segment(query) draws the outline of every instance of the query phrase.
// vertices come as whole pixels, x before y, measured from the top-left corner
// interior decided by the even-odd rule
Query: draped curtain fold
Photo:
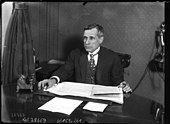
[[[21,2],[17,2],[13,5],[15,5],[15,7],[9,21],[5,37],[4,47],[4,51],[2,65],[2,82],[4,85],[12,83],[16,83],[16,80],[19,78],[21,74],[27,76],[27,77],[34,74],[35,73],[35,69],[33,55],[33,46],[31,34],[29,18],[28,11],[28,7],[25,3]]]

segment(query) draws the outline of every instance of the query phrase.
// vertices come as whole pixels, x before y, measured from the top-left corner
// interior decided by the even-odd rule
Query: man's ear
[[[100,45],[103,41],[104,39],[104,37],[103,36],[99,38]]]

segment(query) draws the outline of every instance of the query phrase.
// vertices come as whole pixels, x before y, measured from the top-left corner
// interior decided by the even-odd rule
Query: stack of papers
[[[90,98],[95,99],[99,99],[112,101],[121,104],[123,104],[123,93],[122,88],[118,88],[117,86],[106,86],[90,84],[81,83],[73,82],[62,82],[62,83],[57,84],[50,88],[44,91],[47,91],[54,94],[61,95],[66,95],[77,96]]]
[[[69,115],[84,101],[76,100],[69,99],[56,97],[46,103],[37,109],[41,110],[45,110],[53,112],[57,112],[62,113]]]

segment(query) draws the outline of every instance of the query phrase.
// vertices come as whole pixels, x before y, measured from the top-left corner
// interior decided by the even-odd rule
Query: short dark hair
[[[98,24],[94,23],[89,25],[88,25],[84,28],[84,32],[85,30],[89,30],[95,28],[98,30],[98,37],[103,37],[104,35],[104,30],[102,26]]]

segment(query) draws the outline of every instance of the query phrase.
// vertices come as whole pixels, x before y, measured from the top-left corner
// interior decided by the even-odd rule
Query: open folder
[[[123,93],[122,88],[118,88],[117,86],[106,86],[90,84],[81,83],[73,82],[62,82],[57,85],[57,84],[50,88],[43,91],[47,91],[54,94],[61,95],[65,95],[76,96],[85,97],[93,99],[96,99],[107,100],[121,104],[123,104]]]

